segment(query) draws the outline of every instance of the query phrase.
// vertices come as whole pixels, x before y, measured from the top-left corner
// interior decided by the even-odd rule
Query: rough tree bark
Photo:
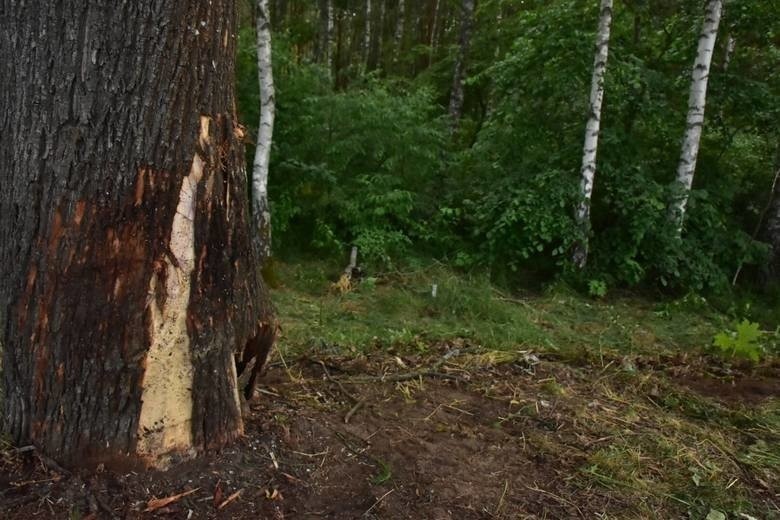
[[[463,0],[461,8],[461,28],[459,40],[459,48],[454,70],[452,87],[449,108],[449,114],[451,121],[451,129],[454,134],[457,131],[462,113],[462,109],[464,96],[464,85],[466,60],[470,43],[472,30],[475,5],[475,0]]]
[[[258,81],[260,90],[260,113],[252,176],[252,212],[254,228],[253,241],[258,260],[263,265],[271,255],[271,216],[268,198],[268,174],[275,115],[275,95],[272,65],[271,33],[268,6],[268,0],[257,0],[256,14]]]
[[[680,159],[678,165],[676,182],[679,186],[679,192],[675,197],[670,207],[670,214],[681,232],[689,194],[692,186],[704,120],[706,96],[709,73],[722,11],[722,0],[709,0],[707,4],[701,33],[699,39],[696,59],[694,64],[688,104],[688,112]]]
[[[573,261],[576,266],[581,269],[585,267],[587,260],[589,243],[588,236],[590,229],[590,205],[596,170],[596,161],[600,128],[601,113],[604,91],[604,78],[607,64],[613,4],[612,0],[602,0],[600,9],[599,26],[596,40],[588,119],[586,127],[581,168],[580,202],[575,210],[575,219],[582,233],[582,239],[574,246]]]
[[[62,0],[56,9],[43,0],[4,1],[0,21],[0,129],[7,145],[0,147],[0,264],[0,341],[4,348],[4,426],[16,443],[33,443],[43,452],[65,465],[165,465],[167,460],[223,445],[243,433],[233,354],[251,340],[268,315],[267,301],[250,244],[242,132],[234,116],[234,68],[236,16],[234,0],[191,2],[140,0],[124,2]]]

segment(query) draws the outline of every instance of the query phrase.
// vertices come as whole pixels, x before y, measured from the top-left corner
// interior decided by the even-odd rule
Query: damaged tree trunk
[[[221,446],[243,434],[234,356],[268,327],[271,314],[249,238],[249,211],[241,130],[235,118],[234,79],[236,16],[234,1],[187,2],[139,0],[108,9],[102,2],[63,1],[57,10],[40,0],[6,3],[0,23],[0,130],[7,145],[0,148],[0,259],[5,273],[0,279],[0,341],[4,349],[4,427],[16,443],[33,443],[41,451],[64,465],[164,466],[171,460]]]

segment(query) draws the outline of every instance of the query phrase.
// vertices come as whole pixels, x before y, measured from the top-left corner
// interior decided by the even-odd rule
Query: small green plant
[[[748,359],[755,362],[759,360],[763,351],[760,341],[761,332],[757,323],[745,319],[741,322],[735,323],[734,330],[723,331],[717,334],[714,339],[713,344],[720,354],[732,357],[736,357]]]
[[[588,282],[588,293],[590,297],[595,298],[603,298],[607,293],[607,284],[603,280],[593,279]]]
[[[384,461],[378,459],[374,459],[378,466],[378,472],[372,479],[372,483],[375,485],[380,485],[386,482],[391,479],[392,475],[392,471],[390,465]]]

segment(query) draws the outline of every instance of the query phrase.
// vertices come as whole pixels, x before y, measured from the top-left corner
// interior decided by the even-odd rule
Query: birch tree
[[[395,46],[393,58],[393,63],[397,63],[400,57],[400,54],[402,50],[403,39],[405,28],[405,0],[398,0],[396,18],[396,24],[394,36],[394,46]]]
[[[365,15],[365,22],[363,44],[363,64],[364,70],[368,68],[371,47],[372,35],[372,0],[366,0]]]
[[[330,75],[333,70],[334,25],[334,13],[332,0],[320,0],[320,31],[318,43],[318,61],[326,66]]]
[[[384,41],[383,41],[385,32],[384,30],[385,26],[386,4],[386,0],[379,0],[379,18],[376,31],[375,30],[376,38],[376,54],[372,62],[372,68],[382,65],[383,47]]]
[[[580,175],[580,202],[576,209],[575,217],[582,233],[582,240],[576,244],[573,257],[574,264],[580,268],[584,268],[587,261],[589,241],[588,234],[590,230],[590,206],[596,171],[596,161],[600,128],[601,112],[604,93],[604,78],[607,64],[608,56],[613,4],[612,0],[602,0],[600,9],[598,33],[596,38],[595,53],[591,86],[588,120],[586,126]]]
[[[678,165],[676,181],[680,192],[676,195],[670,207],[670,212],[679,230],[681,232],[687,204],[694,176],[704,120],[706,97],[709,74],[722,10],[722,0],[708,0],[701,32],[699,38],[696,58],[693,68],[688,104],[688,112],[680,159]]]
[[[458,129],[462,112],[464,97],[464,86],[466,61],[472,33],[475,4],[475,0],[463,0],[461,8],[461,29],[459,39],[458,55],[457,56],[455,66],[449,106],[449,114],[451,121],[451,129],[453,133]]]
[[[432,25],[431,27],[429,43],[429,67],[432,63],[432,61],[435,54],[438,42],[437,38],[439,29],[440,8],[440,4],[441,0],[434,0]]]
[[[233,347],[248,344],[268,317],[264,289],[250,241],[243,136],[235,115],[234,82],[237,13],[234,0],[191,2],[135,0],[131,9],[107,9],[103,3],[62,0],[59,10],[42,0],[6,3],[0,22],[0,129],[7,142],[0,149],[0,265],[0,305],[4,387],[3,424],[13,442],[31,445],[63,465],[164,465],[170,457],[188,457],[238,438],[243,432]]]
[[[264,263],[271,256],[271,216],[268,198],[268,176],[275,115],[275,94],[272,65],[272,50],[268,0],[258,0],[256,8],[257,60],[260,95],[260,113],[252,175],[252,210],[256,253],[260,262]]]

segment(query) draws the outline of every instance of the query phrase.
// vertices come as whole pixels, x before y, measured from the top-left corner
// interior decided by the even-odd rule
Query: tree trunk
[[[767,208],[765,223],[763,231],[763,239],[770,244],[770,253],[769,257],[767,278],[775,282],[780,281],[780,142],[776,149],[771,200]]]
[[[333,73],[333,53],[334,31],[333,6],[332,0],[320,0],[320,31],[317,57],[317,61],[323,64],[327,67],[329,75]]]
[[[575,217],[582,234],[582,238],[575,246],[573,257],[574,264],[581,269],[585,267],[587,261],[589,242],[588,234],[590,230],[590,205],[596,170],[596,160],[598,145],[602,104],[604,92],[604,78],[607,64],[613,5],[612,0],[602,0],[601,4],[590,95],[589,114],[585,134],[581,169],[580,202],[575,213]]]
[[[429,49],[429,66],[431,65],[435,54],[438,42],[437,36],[438,37],[440,14],[441,0],[434,0],[433,15],[432,24],[430,32]]]
[[[462,113],[464,94],[465,66],[470,43],[475,5],[475,0],[463,0],[462,4],[461,23],[461,29],[459,43],[459,50],[455,65],[452,88],[449,107],[449,113],[451,121],[451,129],[454,134],[457,131]]]
[[[4,425],[15,443],[33,443],[44,453],[65,465],[164,465],[173,457],[186,456],[227,443],[243,433],[233,352],[247,344],[270,313],[250,242],[242,134],[234,115],[234,75],[236,12],[233,0],[189,3],[143,0],[109,6],[105,3],[62,0],[56,9],[41,0],[5,2],[0,20],[0,130],[7,144],[0,149],[0,259],[5,273],[0,278],[0,342],[4,346]]]
[[[732,34],[728,34],[727,40],[722,67],[724,72],[728,71],[728,69],[730,64],[731,58],[736,48],[736,40]]]
[[[363,59],[362,61],[364,69],[368,69],[372,38],[371,30],[372,26],[372,0],[366,0],[365,15],[365,22],[363,38]]]
[[[386,1],[388,0],[379,0],[379,18],[377,31],[375,31],[376,35],[376,53],[371,68],[372,69],[383,66],[383,50],[385,29]]]
[[[276,28],[277,32],[282,26],[283,28],[287,15],[287,0],[275,0],[273,7],[271,10],[271,19],[272,26]]]
[[[394,46],[393,63],[398,63],[402,50],[403,40],[405,29],[405,0],[398,0],[396,18],[396,24],[394,36]]]
[[[680,193],[676,194],[669,211],[681,232],[687,203],[693,181],[704,119],[707,86],[709,74],[722,8],[722,0],[710,0],[707,4],[704,21],[699,39],[696,59],[693,69],[688,105],[688,112],[681,154],[678,166],[676,183],[679,185]]]
[[[275,95],[272,66],[271,39],[268,5],[268,0],[258,0],[256,17],[258,78],[260,91],[260,115],[253,166],[252,181],[252,209],[254,228],[253,236],[257,260],[263,265],[271,255],[271,216],[268,198],[268,174],[275,115]]]

